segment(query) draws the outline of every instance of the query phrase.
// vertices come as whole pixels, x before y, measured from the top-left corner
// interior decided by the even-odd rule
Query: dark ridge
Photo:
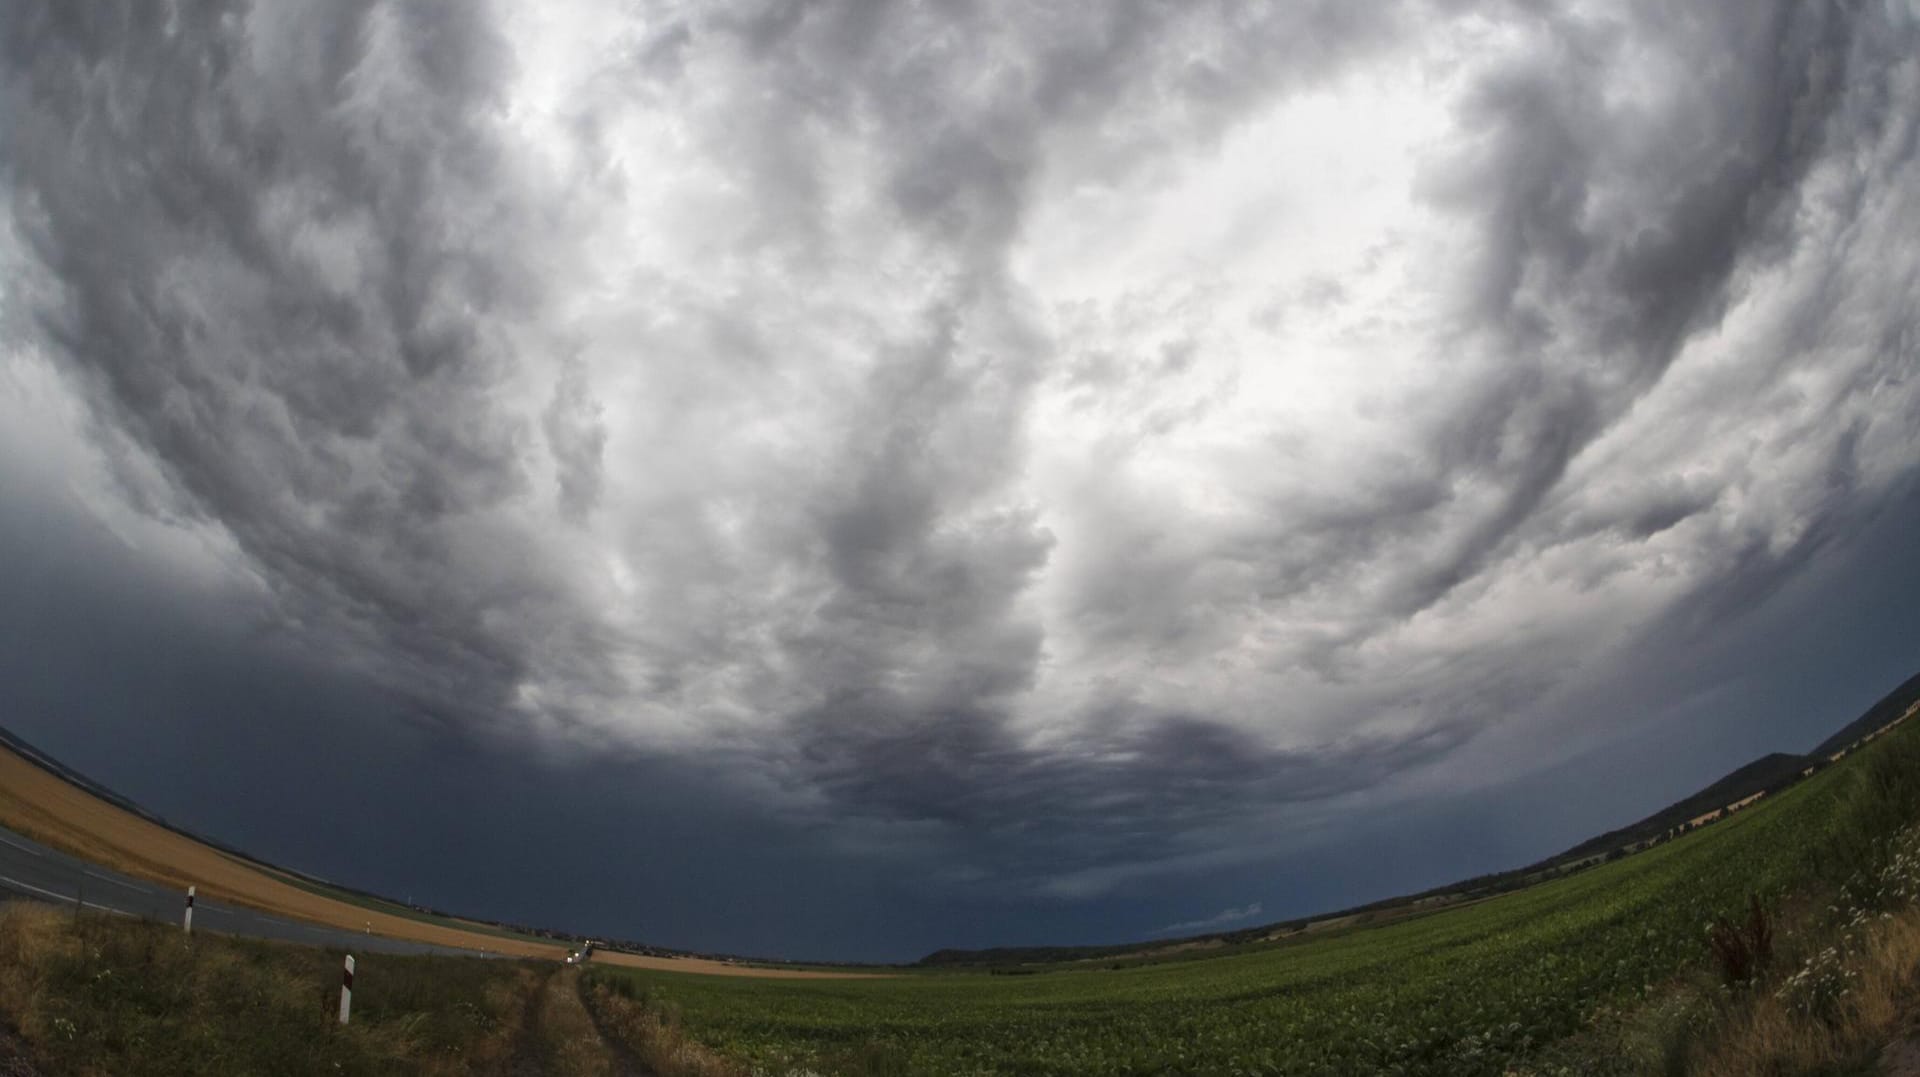
[[[1578,859],[1607,852],[1659,836],[1702,815],[1755,794],[1777,792],[1796,781],[1820,757],[1773,753],[1740,767],[1701,790],[1628,826],[1607,832],[1573,847],[1554,859]]]
[[[1878,702],[1860,717],[1842,728],[1810,751],[1809,755],[1822,760],[1899,718],[1907,708],[1920,699],[1920,674],[1916,674]]]

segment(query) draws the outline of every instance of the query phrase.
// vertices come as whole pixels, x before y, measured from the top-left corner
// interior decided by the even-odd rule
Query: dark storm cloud
[[[1646,656],[1616,649],[1622,633],[1707,623],[1766,598],[1873,516],[1913,473],[1914,255],[1883,238],[1914,204],[1913,19],[1877,6],[1494,7],[1483,21],[1448,5],[806,5],[552,11],[563,34],[523,11],[486,5],[121,5],[17,4],[6,45],[9,348],[51,363],[82,397],[122,505],[222,537],[272,597],[252,615],[412,700],[418,721],[607,746],[729,774],[745,796],[885,856],[901,832],[1015,888],[1176,859],[1415,777],[1504,725],[1553,722],[1543,703],[1585,655],[1624,680]],[[1327,253],[1287,211],[1335,214],[1345,194],[1301,190],[1233,211],[1229,239],[1296,227],[1314,265],[1289,287],[1184,253],[1235,188],[1180,185],[1285,106],[1355,100],[1404,75],[1445,96],[1447,129],[1405,163],[1416,206],[1379,236],[1363,221]],[[1258,381],[1329,342],[1382,340],[1378,358],[1441,372],[1404,391],[1384,371],[1355,398],[1290,412],[1232,410],[1341,383],[1331,360],[1275,390]],[[1148,193],[1188,189],[1165,252],[1101,258],[1111,234],[1156,235]],[[1338,164],[1282,154],[1248,167],[1304,176]],[[1108,228],[1050,231],[1118,203]],[[1380,415],[1378,442],[1339,440]]]
[[[1322,76],[1401,31],[1401,5],[1381,5],[1364,15],[1335,2],[1276,5],[1117,3],[1086,9],[1040,7],[1011,11],[976,3],[937,6],[851,3],[769,4],[750,14],[719,11],[689,20],[700,37],[736,38],[743,49],[744,93],[759,97],[761,87],[778,86],[789,102],[781,112],[742,108],[751,143],[774,148],[783,167],[757,169],[751,177],[778,206],[796,197],[793,188],[818,197],[817,176],[800,145],[807,121],[875,127],[888,159],[885,190],[910,226],[931,230],[990,268],[999,266],[1023,216],[1030,177],[1065,145],[1090,157],[1074,164],[1104,171],[1125,171],[1185,140],[1207,140],[1236,119],[1251,98]],[[689,25],[676,19],[672,40],[682,41]],[[1130,112],[1150,121],[1132,127],[1123,121]]]
[[[563,515],[577,521],[597,507],[603,482],[604,451],[607,438],[602,409],[592,396],[583,371],[571,363],[563,371],[553,397],[543,416],[543,429],[554,454],[559,474],[559,501]]]
[[[869,814],[932,825],[917,838],[1014,882],[1064,878],[1116,864],[1152,863],[1190,850],[1185,837],[1240,812],[1324,800],[1369,787],[1402,770],[1443,755],[1469,732],[1459,724],[1430,729],[1410,738],[1353,742],[1309,752],[1274,750],[1253,737],[1205,720],[1184,716],[1158,718],[1120,735],[1086,737],[1069,753],[1028,748],[1007,732],[1002,718],[980,714],[950,713],[904,721],[893,710],[876,713],[840,712],[800,720],[800,757],[795,764],[840,813]]]
[[[47,343],[76,364],[107,422],[145,446],[195,511],[218,521],[277,588],[289,618],[391,647],[392,678],[439,707],[497,708],[530,663],[517,629],[550,622],[551,586],[526,548],[537,537],[487,527],[487,513],[527,491],[529,429],[495,405],[516,360],[502,327],[536,306],[540,285],[514,252],[529,225],[489,121],[512,58],[479,5],[269,7],[50,4],[18,11],[9,38],[9,175],[20,236],[58,287],[57,297],[32,312]],[[548,415],[565,471],[563,502],[576,510],[593,502],[594,435],[579,390],[564,385]],[[582,664],[593,663],[591,639],[575,636]],[[463,545],[461,532],[485,530],[483,547]]]
[[[1586,29],[1549,15],[1548,48],[1483,78],[1464,105],[1461,128],[1482,133],[1436,184],[1438,198],[1466,203],[1482,216],[1483,242],[1469,291],[1471,328],[1505,346],[1509,360],[1448,421],[1435,446],[1446,469],[1494,477],[1507,491],[1497,507],[1444,564],[1414,586],[1406,612],[1423,607],[1472,574],[1560,483],[1570,460],[1662,375],[1690,331],[1713,323],[1726,308],[1728,280],[1742,253],[1774,247],[1788,227],[1779,215],[1809,163],[1830,135],[1846,142],[1852,130],[1829,131],[1829,117],[1843,99],[1852,25],[1848,10],[1816,4],[1661,13],[1627,37],[1616,28]],[[1604,108],[1609,84],[1621,78],[1619,55],[1642,35],[1663,38],[1681,55],[1716,59],[1690,88],[1700,99],[1661,123]],[[1605,195],[1622,210],[1596,214],[1593,187],[1602,181],[1621,185]]]
[[[1477,221],[1478,239],[1460,290],[1464,308],[1449,352],[1498,354],[1499,364],[1459,390],[1460,400],[1428,434],[1418,468],[1382,490],[1345,491],[1336,502],[1274,505],[1282,530],[1261,540],[1297,547],[1300,555],[1269,561],[1283,590],[1343,562],[1369,560],[1381,539],[1417,532],[1454,505],[1448,491],[1467,481],[1492,484],[1499,496],[1439,557],[1402,579],[1364,634],[1418,613],[1479,572],[1529,523],[1564,478],[1568,464],[1658,380],[1691,331],[1711,324],[1726,310],[1728,281],[1741,255],[1775,251],[1789,226],[1778,218],[1807,165],[1830,137],[1846,144],[1857,132],[1830,129],[1830,114],[1842,101],[1853,23],[1846,9],[1825,5],[1786,5],[1764,10],[1738,5],[1651,16],[1628,30],[1545,9],[1522,18],[1538,35],[1541,46],[1478,77],[1457,112],[1464,142],[1421,180],[1430,198]],[[1627,57],[1652,38],[1685,57],[1714,57],[1704,76],[1687,88],[1699,97],[1669,116],[1607,106]]]

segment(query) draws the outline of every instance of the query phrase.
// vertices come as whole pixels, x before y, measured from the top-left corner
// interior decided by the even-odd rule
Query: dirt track
[[[356,932],[368,929],[389,937],[487,951],[511,956],[560,960],[567,952],[562,946],[411,919],[312,892],[289,882],[269,868],[228,854],[113,805],[0,746],[0,825],[110,868],[183,889],[191,883],[209,898]],[[594,956],[599,963],[702,974],[778,978],[867,978],[870,974],[790,969],[761,969],[701,959],[656,958],[602,951]]]

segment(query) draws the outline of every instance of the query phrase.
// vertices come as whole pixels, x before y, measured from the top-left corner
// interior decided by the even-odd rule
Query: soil
[[[513,1077],[543,1077],[545,1071],[542,1038],[542,1016],[545,993],[550,988],[557,970],[550,970],[542,975],[538,983],[528,990],[525,998],[521,1024],[517,1034],[510,1072]]]
[[[1889,1043],[1880,1057],[1880,1073],[1885,1077],[1920,1077],[1920,1038],[1906,1038]]]
[[[583,977],[574,977],[574,985],[581,1005],[587,1014],[598,1037],[612,1059],[617,1077],[654,1077],[653,1071],[641,1063],[638,1057],[623,1041],[609,1033],[599,1010],[588,996]]]

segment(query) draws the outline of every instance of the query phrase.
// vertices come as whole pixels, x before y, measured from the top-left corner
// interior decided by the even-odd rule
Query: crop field
[[[181,889],[192,883],[207,897],[333,927],[356,931],[366,924],[377,934],[451,946],[486,948],[519,956],[559,959],[565,948],[556,941],[524,937],[467,922],[423,916],[410,910],[331,891],[234,856],[111,804],[47,771],[0,745],[0,824],[96,863]]]
[[[533,958],[560,959],[568,948],[554,939],[531,936],[479,922],[424,913],[401,904],[327,886],[257,862],[246,860],[125,810],[39,766],[0,743],[0,824],[87,860],[180,889],[194,884],[203,896],[314,923],[355,931],[364,926],[384,936]],[[631,967],[682,970],[706,975],[806,978],[867,977],[872,973],[730,964],[701,958],[612,953],[602,956],[603,962]]]
[[[1586,1027],[1599,1008],[1631,1006],[1680,972],[1707,962],[1706,927],[1717,916],[1738,914],[1755,894],[1770,903],[1787,894],[1836,883],[1872,861],[1877,847],[1913,818],[1920,778],[1920,729],[1906,726],[1841,763],[1714,826],[1589,871],[1487,901],[1393,924],[1226,956],[1125,967],[1054,965],[1016,976],[944,971],[871,981],[729,981],[650,971],[602,970],[603,984],[677,1017],[688,1036],[758,1070],[921,1074],[1498,1074]]]

